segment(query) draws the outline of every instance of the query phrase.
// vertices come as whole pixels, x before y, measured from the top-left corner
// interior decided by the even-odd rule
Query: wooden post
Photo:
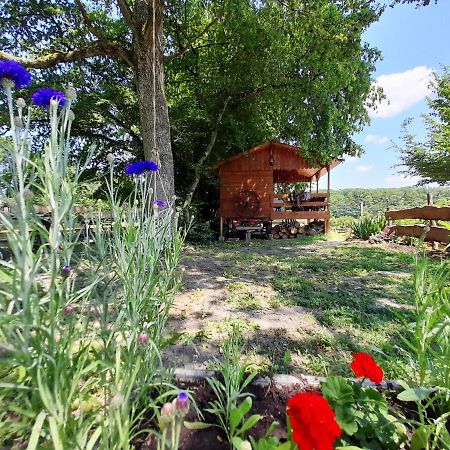
[[[220,220],[220,232],[219,241],[224,241],[225,239],[224,240],[223,229],[223,218],[221,215]]]
[[[327,165],[327,189],[328,199],[327,197],[328,203],[330,203],[330,165]],[[330,220],[328,217],[325,221],[325,234],[328,234],[330,230]],[[330,207],[329,205],[326,207],[326,211],[330,212]]]
[[[317,175],[316,180],[316,193],[319,193],[319,178]]]
[[[312,189],[312,179],[310,179],[309,186],[309,191],[311,195]]]
[[[433,204],[433,194],[431,193],[427,193],[427,202],[428,206],[432,206]],[[439,246],[439,243],[433,240],[432,247],[434,250],[438,250]],[[434,220],[430,220],[430,227],[435,226],[436,226],[436,221]]]
[[[389,218],[387,222],[389,228],[390,227],[392,226],[392,221],[390,217]],[[388,206],[386,211],[388,212],[390,208]]]

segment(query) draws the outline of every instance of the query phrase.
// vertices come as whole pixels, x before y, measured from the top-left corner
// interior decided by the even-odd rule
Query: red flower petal
[[[367,353],[361,352],[353,355],[353,359],[350,365],[350,367],[357,377],[361,377],[368,378],[372,381],[376,383],[381,383],[384,377],[384,373],[380,366],[376,362],[372,356]]]
[[[289,399],[287,406],[287,413],[289,417],[293,432],[293,438],[301,450],[332,450],[334,442],[341,434],[341,430],[335,419],[335,414],[325,399],[321,396],[315,393],[301,393]]]

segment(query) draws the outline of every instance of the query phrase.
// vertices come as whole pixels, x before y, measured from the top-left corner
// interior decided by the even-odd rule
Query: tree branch
[[[126,1],[127,0],[117,0],[117,3],[124,19],[125,21],[131,29],[133,33],[133,34],[137,34],[138,32],[135,22],[133,19],[131,10],[128,5]]]
[[[16,56],[0,50],[0,58],[18,62],[24,66],[30,68],[34,68],[43,69],[48,68],[60,63],[64,63],[73,62],[93,57],[106,56],[114,55],[111,48],[106,47],[100,42],[96,41],[91,44],[81,48],[64,52],[57,51],[46,55],[30,59]]]
[[[97,30],[90,19],[88,13],[81,0],[74,0],[80,10],[82,17],[88,31],[107,47],[111,48],[112,52],[124,60],[128,64],[132,67],[135,66],[131,56],[123,47],[112,41]]]
[[[107,110],[107,111],[102,112],[118,125],[124,129],[131,137],[134,142],[143,149],[143,145],[141,137],[138,134],[134,132],[130,126],[129,126],[123,121],[116,116],[111,112]]]
[[[195,36],[189,40],[187,44],[178,52],[174,54],[164,57],[165,61],[171,61],[179,58],[183,56],[191,50],[196,42],[205,35],[210,28],[222,18],[223,12],[217,16],[200,32]]]
[[[222,121],[223,116],[225,113],[229,103],[233,99],[229,95],[225,100],[222,107],[217,119],[216,124],[214,128],[211,133],[209,141],[205,150],[203,154],[196,164],[194,169],[195,173],[195,177],[187,193],[183,204],[183,208],[185,211],[186,218],[189,223],[189,219],[190,220],[188,208],[190,205],[194,194],[198,186],[200,180],[201,174],[201,169],[205,161],[206,161],[215,145],[218,135],[219,127]]]

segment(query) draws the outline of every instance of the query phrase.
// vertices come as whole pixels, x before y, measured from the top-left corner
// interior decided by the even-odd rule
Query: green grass
[[[227,286],[230,295],[226,301],[235,306],[237,311],[256,309],[261,307],[258,295],[261,286],[267,286],[276,293],[268,302],[268,308],[291,307],[303,307],[306,312],[299,317],[298,331],[293,335],[246,327],[244,331],[248,344],[248,351],[270,360],[269,369],[282,369],[286,372],[285,352],[291,352],[293,369],[320,375],[331,373],[350,375],[347,366],[352,352],[364,350],[373,352],[384,368],[388,377],[395,378],[402,375],[406,365],[398,346],[403,328],[400,318],[407,320],[409,314],[407,306],[412,300],[412,275],[414,268],[414,253],[354,243],[337,245],[325,242],[324,237],[307,237],[288,241],[252,241],[249,246],[242,243],[218,243],[206,246],[199,246],[196,250],[202,255],[223,261],[226,273],[232,278]],[[281,325],[274,323],[274,328]]]

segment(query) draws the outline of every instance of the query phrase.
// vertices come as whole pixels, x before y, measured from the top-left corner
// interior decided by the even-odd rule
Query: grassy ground
[[[184,286],[177,298],[171,322],[172,330],[183,333],[180,342],[168,352],[174,364],[196,367],[207,366],[217,351],[224,333],[234,324],[242,329],[247,340],[246,358],[256,363],[264,370],[323,375],[329,373],[348,374],[347,364],[353,351],[362,350],[374,352],[390,378],[401,376],[404,365],[400,337],[408,320],[408,305],[412,300],[412,275],[414,267],[414,253],[356,242],[327,241],[320,237],[281,241],[254,241],[249,245],[242,243],[218,243],[213,245],[191,247],[186,250]]]

